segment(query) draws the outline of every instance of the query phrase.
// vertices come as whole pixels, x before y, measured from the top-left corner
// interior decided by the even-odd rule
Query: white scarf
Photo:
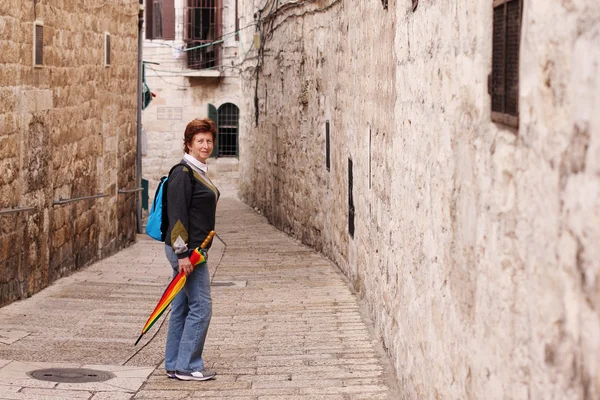
[[[208,168],[207,164],[203,163],[187,153],[185,153],[184,156],[184,160],[187,162],[200,173],[207,175]]]

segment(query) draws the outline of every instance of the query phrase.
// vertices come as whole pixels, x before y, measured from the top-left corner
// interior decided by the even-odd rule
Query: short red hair
[[[217,133],[215,123],[211,119],[207,118],[202,119],[198,118],[188,123],[185,130],[184,137],[184,152],[189,153],[188,145],[192,142],[195,135],[199,133],[211,133],[213,138],[213,142],[215,142]]]

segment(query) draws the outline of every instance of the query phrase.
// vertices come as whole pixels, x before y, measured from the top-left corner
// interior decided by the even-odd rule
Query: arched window
[[[235,104],[229,103],[225,103],[218,108],[218,120],[217,153],[217,157],[238,157],[238,138],[239,116],[239,109]]]

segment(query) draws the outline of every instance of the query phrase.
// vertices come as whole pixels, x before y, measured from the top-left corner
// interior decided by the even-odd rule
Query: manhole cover
[[[103,382],[116,377],[113,373],[105,371],[79,368],[51,368],[47,369],[42,369],[29,372],[28,375],[35,379],[46,381],[65,383]]]

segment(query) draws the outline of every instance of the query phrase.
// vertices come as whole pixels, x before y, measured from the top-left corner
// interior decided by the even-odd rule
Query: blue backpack
[[[184,166],[190,169],[190,175],[192,186],[193,188],[195,181],[191,169],[186,163],[178,163],[170,169],[168,176],[163,176],[160,181],[155,193],[154,200],[152,204],[146,226],[146,233],[154,239],[159,241],[164,242],[169,225],[167,206],[168,177],[170,176],[173,170],[179,166]]]

